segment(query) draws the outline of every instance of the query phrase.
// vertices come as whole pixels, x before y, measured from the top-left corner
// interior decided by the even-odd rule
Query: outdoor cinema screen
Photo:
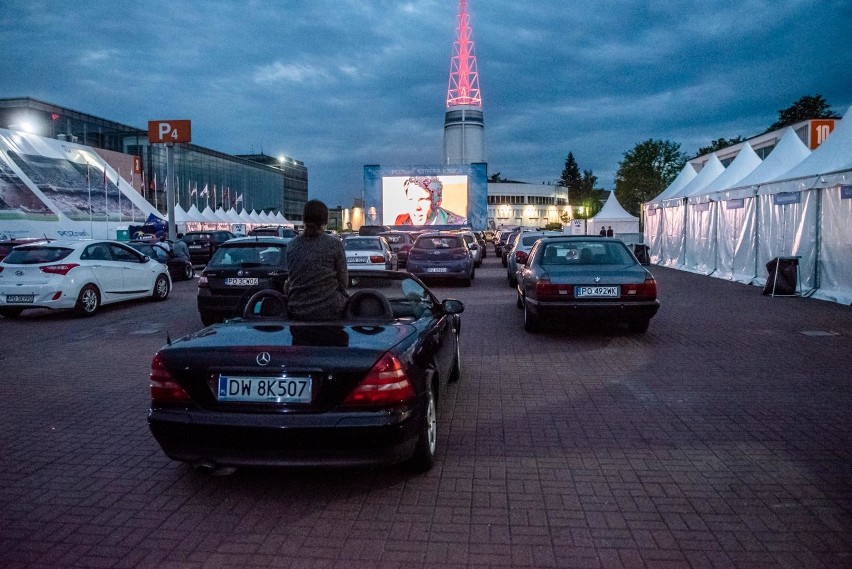
[[[383,225],[467,225],[468,197],[468,175],[412,175],[410,176],[382,176],[382,201]]]

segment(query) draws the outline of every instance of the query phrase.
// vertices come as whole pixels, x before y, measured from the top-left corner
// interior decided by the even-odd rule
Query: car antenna
[[[171,347],[172,343],[169,332],[167,330],[167,333],[166,342],[169,347],[170,345]]]

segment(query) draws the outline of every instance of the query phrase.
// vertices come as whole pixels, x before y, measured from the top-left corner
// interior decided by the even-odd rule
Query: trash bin
[[[116,240],[119,241],[129,241],[129,230],[127,229],[117,229],[116,234]]]
[[[637,258],[642,265],[649,265],[650,263],[649,246],[644,244],[638,243],[634,245],[634,253]]]
[[[798,288],[799,278],[798,273],[799,257],[776,257],[769,261],[766,265],[768,273],[767,281],[763,289],[763,295],[780,296],[796,296],[798,293]]]

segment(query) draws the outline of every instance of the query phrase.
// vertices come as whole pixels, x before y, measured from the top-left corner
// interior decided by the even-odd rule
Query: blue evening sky
[[[144,129],[151,119],[191,119],[195,144],[229,153],[285,154],[305,162],[309,169],[309,195],[346,208],[360,195],[363,164],[418,165],[440,163],[446,95],[458,0],[145,1],[105,0],[66,2],[43,0],[4,0],[0,8],[0,97],[32,97]],[[581,168],[593,170],[608,190],[625,152],[648,138],[674,140],[690,155],[715,138],[758,135],[800,96],[821,94],[841,116],[852,103],[852,3],[845,0],[721,0],[714,2],[607,0],[544,1],[468,0],[483,97],[489,171],[515,180],[538,182],[558,179],[570,150]]]

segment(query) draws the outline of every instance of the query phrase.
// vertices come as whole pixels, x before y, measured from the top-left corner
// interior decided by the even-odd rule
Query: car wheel
[[[74,311],[77,316],[86,317],[92,316],[96,313],[100,306],[100,297],[98,289],[93,284],[89,284],[84,286],[80,292],[75,306]]]
[[[11,319],[17,318],[23,312],[24,308],[14,307],[2,307],[0,310],[0,315],[6,318]]]
[[[525,299],[523,304],[524,312],[524,327],[525,331],[532,333],[539,330],[540,326],[539,318],[530,312],[529,305]]]
[[[454,360],[453,364],[448,380],[451,383],[456,382],[460,379],[461,375],[460,350],[460,339],[458,334],[455,335],[456,346]]]
[[[194,276],[194,268],[191,264],[187,264],[184,271],[184,277],[186,280],[190,280],[195,277]]]
[[[649,327],[650,320],[646,318],[641,318],[628,322],[628,327],[631,332],[636,333],[643,333],[647,331]]]
[[[520,293],[517,294],[516,304],[517,308],[522,309],[520,308],[524,308],[524,302],[522,297]]]
[[[424,406],[421,426],[417,443],[415,450],[410,460],[410,465],[412,469],[418,472],[424,472],[430,470],[434,464],[437,444],[437,415],[434,391],[430,382],[427,388],[427,394],[426,401]]]
[[[221,322],[220,319],[208,313],[204,312],[200,312],[200,318],[204,326],[210,326],[217,323]]]
[[[152,299],[156,301],[163,301],[168,298],[170,290],[170,285],[168,277],[161,273],[157,278],[154,285],[152,295]]]

